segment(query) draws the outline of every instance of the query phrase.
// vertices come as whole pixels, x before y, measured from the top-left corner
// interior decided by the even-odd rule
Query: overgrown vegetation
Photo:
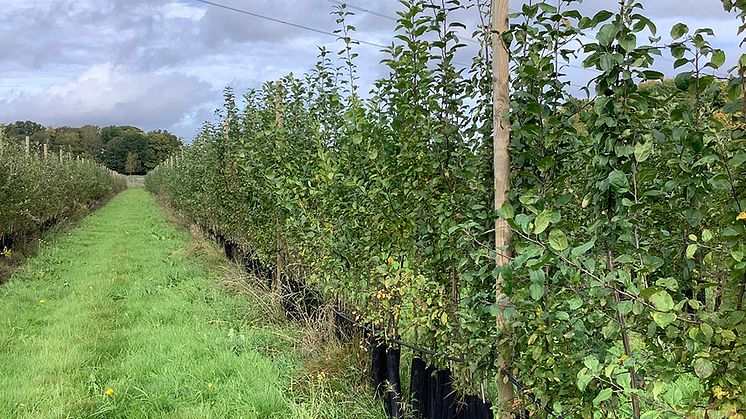
[[[216,232],[275,270],[275,280],[294,277],[322,291],[328,301],[340,301],[350,314],[380,332],[436,351],[428,361],[455,369],[460,392],[479,394],[483,383],[515,376],[526,385],[514,401],[513,410],[546,411],[570,417],[686,417],[739,418],[746,407],[746,323],[743,303],[746,280],[746,115],[743,111],[746,56],[724,81],[712,74],[724,70],[725,54],[711,46],[712,30],[676,25],[664,43],[638,1],[622,1],[618,9],[583,17],[574,0],[528,3],[513,18],[510,33],[501,34],[512,50],[511,177],[510,202],[495,212],[492,208],[492,110],[488,4],[476,3],[485,26],[475,35],[485,43],[469,70],[453,63],[463,25],[451,19],[452,13],[465,7],[458,1],[404,0],[394,43],[387,50],[390,75],[377,81],[368,98],[359,96],[346,7],[338,9],[342,47],[337,59],[324,49],[314,70],[301,78],[290,76],[247,93],[240,102],[227,90],[222,125],[206,125],[198,140],[176,158],[147,175],[146,184],[202,226]],[[564,72],[578,53],[581,44],[583,65],[596,71],[583,101],[574,97]],[[514,235],[508,252],[512,263],[497,269],[492,229],[496,215],[509,221]],[[662,50],[670,50],[681,73],[670,83],[651,67]],[[496,342],[506,342],[513,350],[504,372],[497,368]],[[502,273],[509,302],[495,302],[496,279]],[[496,316],[506,318],[508,329],[497,329]],[[726,2],[726,7],[744,10],[743,3]]]

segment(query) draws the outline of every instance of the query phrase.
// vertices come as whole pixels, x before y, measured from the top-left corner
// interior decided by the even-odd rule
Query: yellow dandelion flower
[[[46,303],[46,300],[44,299],[40,299],[39,301],[39,305],[40,304],[42,305]]]
[[[743,220],[746,221],[746,210],[745,212],[741,212],[736,218],[737,221]]]
[[[111,388],[107,388],[104,393],[105,393],[105,395],[110,397],[113,396],[114,392],[115,391]]]
[[[318,373],[317,378],[320,381],[324,380],[326,377],[326,373],[322,371],[323,372]]]
[[[6,258],[10,259],[12,256],[12,251],[6,247],[4,246],[2,251],[2,255]]]
[[[212,389],[213,388],[213,384],[212,383],[208,383],[207,385],[208,389]]]

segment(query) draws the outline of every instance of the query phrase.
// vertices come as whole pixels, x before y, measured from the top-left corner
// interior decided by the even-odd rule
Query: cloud
[[[135,124],[145,129],[169,127],[180,122],[185,114],[214,97],[215,93],[210,84],[195,77],[176,72],[157,74],[129,72],[124,68],[105,63],[92,66],[70,83],[52,85],[37,94],[22,93],[0,102],[0,120],[11,121],[18,119],[31,119],[45,124],[78,126],[90,123],[98,125],[118,125]]]

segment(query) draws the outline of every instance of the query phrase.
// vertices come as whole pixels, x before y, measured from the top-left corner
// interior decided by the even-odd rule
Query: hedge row
[[[377,81],[368,98],[359,97],[344,6],[339,11],[341,40],[347,40],[337,63],[323,49],[316,69],[302,78],[289,77],[245,94],[241,106],[229,90],[222,113],[223,125],[207,125],[195,143],[176,158],[147,175],[147,187],[239,250],[247,258],[272,268],[276,286],[296,280],[308,284],[392,341],[399,338],[433,350],[426,359],[441,371],[450,366],[457,391],[479,394],[481,383],[502,383],[498,411],[527,410],[536,415],[550,410],[565,417],[732,417],[746,407],[746,311],[744,305],[746,282],[746,135],[743,108],[746,55],[742,60],[742,73],[722,83],[710,70],[724,71],[725,54],[709,44],[713,31],[676,25],[669,35],[675,42],[665,48],[645,44],[647,31],[655,33],[655,24],[638,10],[643,5],[627,1],[620,9],[583,17],[576,0],[523,5],[505,37],[511,52],[511,188],[506,206],[492,211],[492,110],[490,59],[483,49],[466,71],[454,62],[460,24],[453,19],[459,0],[440,8],[427,1],[403,0],[394,45],[386,50],[389,74]],[[574,60],[576,42],[585,52],[583,65],[593,70],[585,99],[578,99],[563,72]],[[651,67],[666,48],[676,59],[680,73],[670,82]],[[509,248],[495,249],[494,222],[497,217],[507,221],[513,234]],[[496,250],[508,254],[509,265],[496,267]],[[491,12],[480,7],[486,22]]]
[[[61,159],[57,156],[43,157],[33,152],[28,156],[24,149],[16,144],[4,142],[0,151],[0,237],[2,245],[10,249],[14,242],[22,241],[25,237],[36,233],[55,223],[71,216],[84,213],[126,188],[126,181],[124,177],[116,174],[97,164],[68,158]]]

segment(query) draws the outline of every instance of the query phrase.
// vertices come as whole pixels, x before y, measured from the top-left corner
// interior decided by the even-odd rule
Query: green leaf
[[[595,239],[576,247],[571,250],[571,252],[572,256],[577,257],[582,255],[592,248],[595,244]]]
[[[706,243],[712,240],[713,236],[712,232],[708,229],[704,229],[701,236],[702,237],[702,241]]]
[[[630,52],[631,52],[636,48],[637,42],[636,36],[634,34],[630,34],[620,40],[620,44],[625,51]]]
[[[658,71],[650,70],[645,70],[641,72],[642,76],[644,76],[645,80],[664,80],[665,78],[665,74]]]
[[[557,13],[557,8],[547,3],[541,2],[536,5],[546,13],[554,14]]]
[[[680,60],[684,59],[686,63],[690,61],[683,58],[688,49],[685,45],[681,44],[675,44],[671,46],[671,55],[675,58],[677,59],[675,63],[674,68],[677,68],[681,65],[678,65]]]
[[[689,63],[690,62],[688,59],[684,58],[678,58],[674,63],[673,68],[676,69]]]
[[[497,210],[498,214],[499,217],[504,219],[509,220],[515,217],[515,212],[514,208],[510,202],[506,201],[502,206],[501,208]]]
[[[600,45],[607,47],[611,45],[619,32],[619,28],[614,24],[610,24],[603,25],[597,34],[596,37]]]
[[[636,161],[641,163],[647,160],[652,155],[653,149],[653,141],[648,141],[644,143],[638,143],[635,145],[635,149],[634,153]]]
[[[651,314],[656,324],[662,328],[664,328],[676,320],[676,315],[673,313],[667,313],[655,312]]]
[[[600,391],[593,401],[594,406],[598,406],[601,403],[605,401],[610,399],[613,393],[613,391],[609,388],[605,388]]]
[[[652,271],[654,271],[663,266],[666,262],[661,258],[656,256],[650,255],[644,255],[643,258],[643,263],[645,267]]]
[[[695,243],[688,245],[686,249],[686,257],[689,259],[693,259],[693,258],[695,254],[698,249],[698,245]]]
[[[674,303],[672,298],[668,292],[663,290],[655,293],[651,296],[651,301],[658,311],[667,312],[672,310],[674,306]]]
[[[702,323],[700,326],[700,330],[702,331],[703,335],[707,337],[709,339],[713,337],[714,331],[713,329],[710,325],[706,323]]]
[[[628,300],[624,301],[620,301],[617,306],[617,310],[618,310],[620,314],[625,315],[625,316],[631,312],[633,308],[633,302]]]
[[[705,379],[709,377],[713,374],[714,370],[713,363],[708,359],[704,358],[700,358],[695,361],[694,366],[694,370],[696,374],[699,378]]]
[[[588,370],[588,368],[583,368],[578,372],[577,377],[576,384],[581,391],[585,391],[588,385],[594,378],[592,374]]]
[[[590,371],[595,372],[600,370],[600,363],[597,358],[591,355],[584,357],[584,364]]]
[[[602,10],[597,13],[596,13],[592,19],[592,26],[595,26],[600,23],[607,20],[613,16],[613,13],[607,10]]]
[[[674,80],[676,88],[682,91],[688,90],[693,76],[691,72],[685,72],[677,75]]]
[[[736,152],[736,153],[732,159],[730,160],[730,164],[735,167],[738,167],[745,163],[746,163],[746,152],[742,151],[740,152]]]
[[[582,306],[583,304],[582,300],[576,297],[574,298],[573,298],[568,301],[568,305],[571,310],[576,310]]]
[[[726,58],[725,52],[719,49],[714,51],[709,64],[714,68],[717,69],[721,67],[725,62]]]
[[[670,290],[675,291],[678,289],[678,282],[675,278],[669,277],[665,278],[662,278],[656,281],[656,285],[666,288]]]
[[[530,285],[529,289],[531,297],[535,300],[540,300],[543,296],[545,291],[544,290],[544,285],[539,283],[534,282]]]
[[[609,185],[612,191],[619,193],[623,193],[629,191],[629,181],[625,173],[619,170],[614,170],[609,174],[608,179]]]
[[[688,26],[682,23],[677,23],[679,24],[674,25],[670,33],[672,39],[675,40],[680,38],[689,31],[689,30]]]
[[[733,325],[737,325],[742,322],[745,317],[746,319],[746,312],[742,311],[735,311],[730,313],[728,317],[728,322]]]
[[[549,242],[551,247],[555,250],[560,251],[564,251],[569,246],[567,237],[563,231],[559,228],[555,228],[550,232],[549,237]]]
[[[551,217],[551,212],[545,210],[537,216],[534,225],[534,234],[540,234],[546,230],[550,223]]]

